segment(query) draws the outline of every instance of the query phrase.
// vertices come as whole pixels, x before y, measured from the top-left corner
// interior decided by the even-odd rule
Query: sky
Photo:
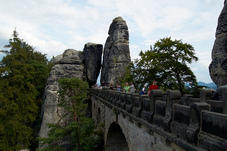
[[[83,50],[84,44],[88,42],[100,43],[104,45],[107,37],[110,24],[115,17],[122,16],[127,23],[129,30],[129,38],[130,54],[133,61],[136,58],[141,50],[147,50],[159,39],[170,36],[174,39],[179,39],[186,43],[190,43],[194,48],[199,61],[190,65],[192,70],[196,76],[198,81],[208,82],[212,82],[209,75],[208,67],[211,61],[211,53],[215,37],[218,17],[223,7],[224,0],[136,0],[0,0],[0,48],[1,50],[11,36],[14,29],[19,33],[19,37],[23,39],[35,48],[36,50],[46,54],[48,58],[61,54],[67,49],[70,48],[77,50]],[[2,54],[0,55],[1,60]]]

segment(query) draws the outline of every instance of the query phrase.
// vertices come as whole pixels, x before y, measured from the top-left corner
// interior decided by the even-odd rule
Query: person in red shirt
[[[157,81],[154,80],[150,86],[149,87],[148,92],[148,96],[150,96],[150,92],[153,90],[158,89]]]

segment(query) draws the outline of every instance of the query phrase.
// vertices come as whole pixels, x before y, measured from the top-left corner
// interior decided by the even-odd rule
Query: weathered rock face
[[[58,63],[53,66],[49,76],[45,90],[45,100],[43,106],[43,118],[39,135],[41,137],[47,137],[49,129],[48,126],[49,123],[55,123],[59,122],[61,114],[63,113],[63,110],[57,106],[58,102],[57,103],[58,97],[58,92],[59,88],[58,83],[58,79],[63,78],[71,78],[76,77],[82,79],[84,78],[84,66],[82,62],[82,52],[70,49],[67,49],[63,54],[61,59],[55,62],[57,62]]]
[[[63,54],[59,54],[61,55],[58,55],[52,58],[51,61],[52,62],[55,64],[59,63],[59,61],[63,58]]]
[[[103,64],[101,74],[101,83],[104,87],[105,86],[109,85],[110,83],[114,84],[119,81],[120,77],[124,75],[126,67],[127,67],[130,62],[129,40],[128,28],[126,22],[120,17],[116,17],[118,18],[115,18],[110,26],[108,34],[109,34],[105,44],[104,51],[103,60]]]
[[[97,79],[100,72],[101,64],[102,51],[103,47],[101,44],[87,43],[84,47],[83,54],[85,69],[86,80],[88,81],[90,87],[91,86],[95,84],[96,84]]]
[[[224,7],[219,17],[218,21],[218,25],[216,31],[216,40],[215,40],[212,52],[212,61],[209,67],[210,73],[210,75],[212,79],[216,84],[218,87],[223,85],[227,85],[227,4],[225,0],[224,5]]]
[[[101,66],[102,46],[101,44],[97,44],[90,43],[86,44],[83,52],[74,50],[72,49],[67,49],[63,54],[56,57],[52,60],[55,65],[52,68],[48,79],[47,82],[45,90],[45,98],[44,103],[42,109],[43,117],[40,131],[39,133],[39,137],[47,137],[48,135],[49,127],[48,129],[48,124],[52,123],[53,124],[58,122],[62,122],[64,121],[59,121],[61,116],[64,112],[62,108],[58,107],[58,92],[59,88],[58,81],[61,78],[75,78],[75,77],[83,80],[87,80],[91,85],[96,83],[97,78],[99,74]]]

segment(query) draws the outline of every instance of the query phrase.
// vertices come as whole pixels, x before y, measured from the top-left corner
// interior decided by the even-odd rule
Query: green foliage
[[[50,130],[48,138],[41,138],[42,144],[49,144],[41,151],[54,151],[65,150],[66,146],[62,145],[67,143],[70,150],[77,151],[88,151],[92,150],[94,143],[94,134],[93,136],[94,129],[94,125],[91,119],[86,117],[86,112],[87,104],[84,103],[84,101],[87,97],[87,93],[88,85],[87,83],[81,80],[76,78],[70,79],[63,79],[59,80],[60,89],[59,92],[59,101],[58,105],[63,108],[64,112],[61,116],[61,119],[55,124],[50,124]]]
[[[119,79],[120,83],[122,87],[125,86],[126,81],[128,83],[134,82],[133,81],[133,76],[132,78],[131,68],[133,64],[132,62],[126,67],[124,75]]]
[[[35,51],[31,46],[18,37],[17,31],[14,31],[13,38],[9,40],[9,44],[5,46],[9,51],[6,56],[2,59],[0,67],[0,133],[0,150],[6,151],[17,150],[30,147],[30,146],[34,141],[34,132],[33,127],[34,121],[38,118],[39,112],[39,107],[43,93],[46,81],[49,71],[48,62],[45,55]]]
[[[173,40],[169,37],[161,39],[154,44],[154,48],[145,52],[141,51],[140,56],[141,58],[135,61],[131,69],[133,74],[132,75],[134,80],[138,85],[138,83],[142,85],[146,83],[150,83],[154,80],[158,81],[159,86],[160,86],[164,89],[178,89],[183,94],[185,91],[184,85],[187,83],[193,87],[197,87],[196,77],[195,76],[188,65],[193,61],[197,61],[199,59],[195,55],[194,48],[190,44],[184,43],[180,40]]]

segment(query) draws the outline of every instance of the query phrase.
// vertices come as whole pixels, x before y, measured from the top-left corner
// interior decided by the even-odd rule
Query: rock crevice
[[[97,80],[98,77],[100,72],[101,66],[102,52],[103,46],[100,44],[89,43],[85,44],[83,52],[83,60],[85,67],[85,72],[84,70],[86,77],[87,82],[88,80],[89,86],[91,86],[95,84],[96,84]]]

